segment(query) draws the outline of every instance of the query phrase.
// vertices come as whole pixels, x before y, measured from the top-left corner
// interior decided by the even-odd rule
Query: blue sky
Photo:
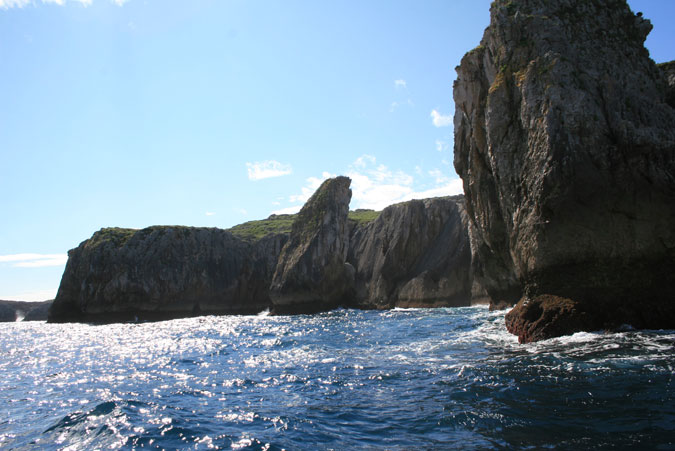
[[[42,300],[54,297],[65,264],[67,251],[106,226],[141,228],[156,224],[226,227],[279,212],[296,211],[325,177],[342,174],[353,177],[353,208],[380,208],[399,201],[461,192],[461,185],[452,167],[452,85],[455,67],[464,53],[477,45],[489,20],[489,0],[402,1],[78,0],[0,0],[0,207],[0,299]],[[629,1],[634,11],[641,11],[656,25],[646,44],[657,63],[673,59],[675,3],[669,0]]]

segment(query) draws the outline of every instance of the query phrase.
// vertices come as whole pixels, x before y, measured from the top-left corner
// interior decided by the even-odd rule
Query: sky
[[[461,56],[478,44],[489,21],[489,0],[258,1],[249,0],[0,0],[0,299],[41,300],[54,298],[70,250],[105,226],[140,228],[160,224],[226,228],[275,213],[296,212],[325,178],[343,174],[352,178],[352,208],[379,209],[404,200],[462,193],[461,183],[452,166],[452,85]],[[628,3],[656,26],[645,44],[656,62],[675,60],[674,0],[633,0]]]

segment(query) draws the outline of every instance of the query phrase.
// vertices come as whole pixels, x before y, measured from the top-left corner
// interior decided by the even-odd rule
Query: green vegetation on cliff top
[[[272,215],[268,218],[263,220],[256,220],[237,225],[227,230],[235,236],[248,241],[254,241],[272,233],[291,233],[293,221],[297,218],[297,214],[287,214],[285,215]],[[354,211],[350,211],[348,217],[360,225],[369,223],[374,220],[379,216],[380,212],[369,210],[359,209]]]
[[[365,209],[357,209],[357,210],[349,212],[348,217],[351,221],[352,220],[358,223],[356,224],[363,225],[369,223],[377,219],[382,211],[367,210]]]
[[[248,241],[255,241],[267,235],[275,233],[290,233],[293,221],[297,218],[297,214],[283,214],[281,215],[272,215],[266,219],[250,221],[235,226],[226,230],[241,239]],[[153,226],[143,229],[136,229],[113,227],[103,228],[95,233],[88,241],[88,246],[98,246],[107,242],[111,242],[116,246],[123,246],[137,232],[141,231],[149,232],[171,228],[183,228],[188,229],[191,227],[183,226]],[[354,211],[350,211],[348,217],[360,225],[366,224],[374,220],[379,216],[380,212],[369,210],[359,209]]]
[[[103,228],[96,232],[94,234],[88,241],[87,245],[93,247],[101,245],[108,242],[112,242],[116,246],[123,246],[137,231],[137,229],[122,228],[116,227],[111,227],[107,228]]]
[[[268,218],[264,220],[256,220],[237,225],[227,230],[235,236],[248,241],[253,241],[261,238],[269,234],[276,233],[290,233],[291,227],[296,215],[287,215],[272,215]]]

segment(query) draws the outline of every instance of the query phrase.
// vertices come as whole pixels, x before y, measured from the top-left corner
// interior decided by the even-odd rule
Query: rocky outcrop
[[[0,300],[0,322],[29,321],[43,321],[47,319],[47,313],[52,301],[35,302],[15,301],[8,301]]]
[[[157,226],[139,230],[111,228],[101,230],[72,250],[49,319],[53,322],[75,321],[106,322],[167,319],[205,314],[251,314],[270,308],[274,314],[309,313],[329,310],[339,306],[368,308],[460,306],[468,305],[485,297],[485,292],[473,280],[470,267],[471,254],[463,196],[416,200],[392,206],[380,213],[364,210],[349,213],[350,180],[344,176],[325,181],[297,215],[272,217],[239,225],[229,230],[167,226]]]
[[[454,88],[455,112],[455,167],[463,182],[476,256],[476,274],[494,302],[523,303],[510,316],[509,324],[537,323],[541,333],[532,330],[519,336],[523,341],[545,338],[570,330],[552,324],[570,319],[570,303],[534,302],[538,299],[566,299],[574,303],[574,313],[593,318],[581,327],[614,327],[626,322],[636,327],[675,327],[675,157],[675,110],[667,104],[664,77],[642,46],[652,24],[631,12],[624,0],[497,0],[491,6],[491,21],[479,46],[462,58]],[[518,334],[524,327],[509,329]]]
[[[459,306],[471,304],[472,292],[472,278],[470,272],[471,257],[463,196],[415,200],[386,207],[376,220],[364,226],[355,228],[352,236],[348,260],[356,270],[356,305],[365,308],[419,307]]]
[[[349,243],[349,224],[348,220],[349,204],[351,198],[350,179],[346,177],[337,177],[325,181],[302,208],[293,223],[289,241],[284,247],[279,258],[270,289],[274,312],[278,314],[295,313],[306,313],[329,310],[338,306],[348,304],[353,295],[354,277],[354,268],[346,262]]]
[[[285,234],[273,234],[254,242],[246,242],[221,229],[166,226],[157,226],[139,230],[109,228],[101,230],[69,252],[69,257],[56,298],[49,314],[49,322],[77,321],[102,322],[167,319],[203,314],[253,314],[270,307],[268,288],[279,253],[287,238]]]
[[[40,302],[35,306],[28,311],[24,317],[23,321],[47,321],[49,311],[54,300],[50,300],[48,301]]]
[[[657,66],[661,71],[665,79],[666,85],[666,101],[671,107],[675,108],[675,61],[672,61],[664,63],[658,64]]]

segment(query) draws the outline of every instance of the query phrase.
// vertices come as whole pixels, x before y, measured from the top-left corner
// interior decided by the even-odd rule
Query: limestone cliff
[[[472,282],[470,271],[471,257],[463,197],[458,196],[451,198],[437,198],[411,201],[386,207],[376,220],[364,226],[356,228],[352,237],[348,259],[356,269],[356,305],[369,308],[455,306],[470,305]]]
[[[348,220],[349,204],[351,198],[350,179],[346,177],[337,177],[325,181],[306,203],[298,214],[293,223],[289,240],[281,252],[270,288],[270,293],[275,313],[306,313],[327,310],[349,303],[353,294],[354,270],[346,261],[349,243],[349,224]]]
[[[49,315],[50,322],[75,321],[108,322],[124,320],[164,319],[210,313],[225,314],[252,314],[270,307],[270,302],[267,289],[280,251],[287,238],[284,234],[274,234],[254,242],[246,242],[221,229],[166,226],[156,226],[140,230],[120,229],[102,229],[71,251],[57,295]]]
[[[481,294],[471,275],[471,255],[462,196],[411,201],[389,207],[380,213],[363,210],[348,213],[351,195],[349,178],[339,177],[325,181],[296,216],[272,216],[266,220],[244,223],[229,230],[168,226],[157,226],[139,230],[111,228],[101,230],[72,250],[49,319],[54,322],[73,321],[105,322],[167,319],[203,314],[251,314],[270,308],[277,314],[325,311],[336,307],[387,308],[398,306],[447,306],[468,305]]]
[[[638,327],[675,327],[675,148],[675,111],[666,101],[666,82],[643,45],[652,24],[631,12],[624,0],[496,0],[491,7],[491,21],[479,46],[463,57],[454,87],[455,113],[455,168],[465,184],[466,206],[475,243],[477,275],[494,301],[529,304],[527,325],[537,321],[550,308],[576,312],[584,317],[582,329],[612,327],[626,322]],[[525,308],[513,311],[507,322],[513,332],[520,333]],[[551,334],[520,334],[523,340],[573,332],[575,328],[551,327]]]

